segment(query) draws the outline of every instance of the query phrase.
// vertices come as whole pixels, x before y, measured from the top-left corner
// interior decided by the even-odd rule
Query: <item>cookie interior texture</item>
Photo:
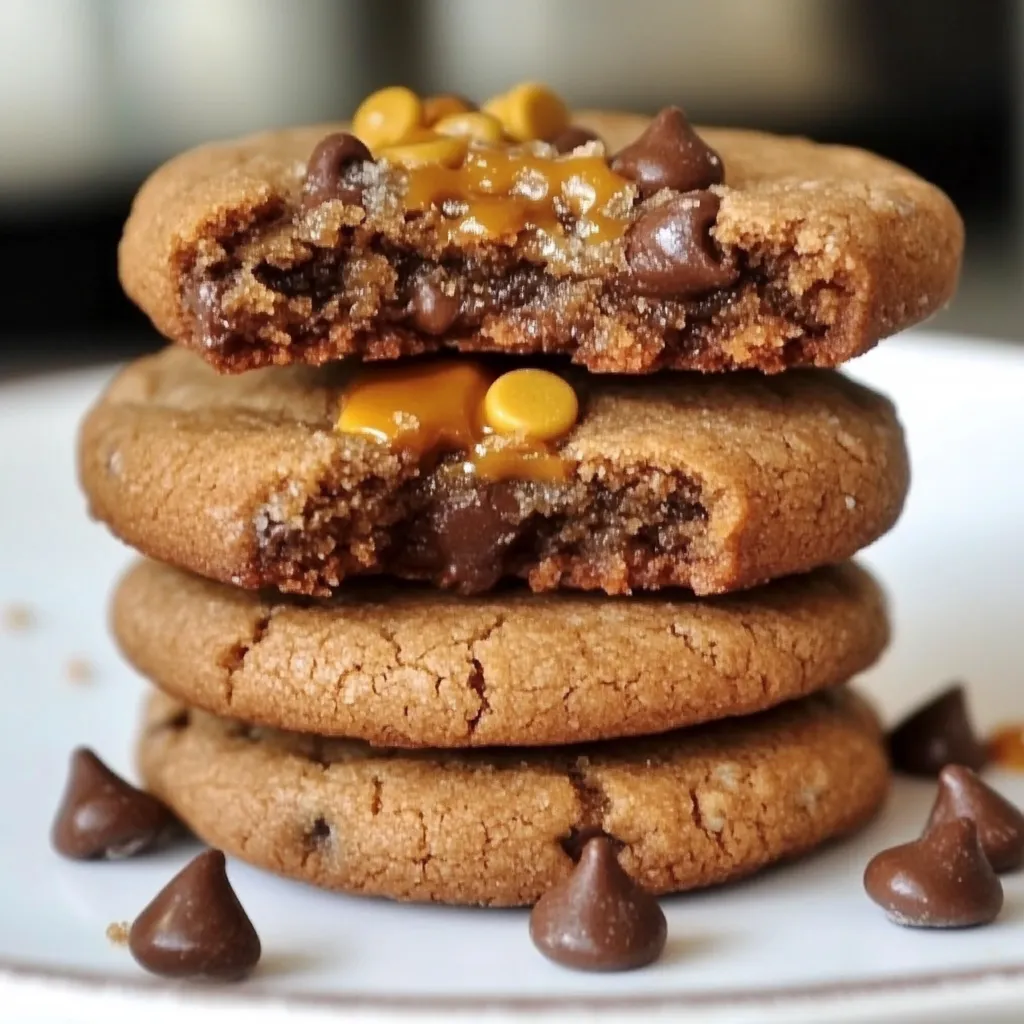
[[[346,126],[335,124],[293,129],[204,147],[181,155],[157,171],[138,194],[120,248],[120,274],[126,290],[166,336],[193,348],[221,370],[240,371],[261,365],[300,362],[316,364],[348,354],[384,360],[450,346],[464,351],[563,352],[592,371],[642,373],[665,367],[708,370],[748,367],[774,372],[796,365],[834,366],[872,347],[879,339],[927,317],[951,298],[958,276],[964,233],[958,213],[943,193],[901,167],[863,151],[732,129],[699,129],[725,161],[725,184],[712,189],[719,205],[712,236],[723,262],[738,269],[736,283],[692,297],[637,295],[627,272],[626,239],[582,246],[567,267],[552,272],[527,235],[511,243],[436,247],[429,214],[410,218],[401,209],[403,171],[385,163],[368,165],[361,207],[333,201],[309,210],[301,198],[307,159],[321,138]],[[415,328],[413,296],[418,286],[442,278],[459,298],[458,315],[445,332],[433,334]],[[648,119],[628,114],[581,113],[574,120],[598,133],[612,154],[641,134]],[[637,205],[636,217],[665,201],[663,193]]]
[[[795,371],[773,378],[741,373],[718,376],[671,374],[632,378],[566,373],[582,399],[580,418],[557,452],[575,468],[562,482],[508,481],[486,484],[465,473],[457,454],[426,464],[407,451],[334,429],[349,366],[272,368],[233,377],[219,376],[191,353],[172,348],[133,364],[118,377],[84,422],[80,440],[80,472],[92,513],[143,554],[208,577],[249,588],[271,586],[295,593],[325,595],[349,576],[381,573],[424,580],[465,593],[483,593],[505,578],[524,577],[537,592],[560,588],[599,589],[613,594],[678,585],[702,594],[726,592],[846,559],[889,529],[899,515],[909,482],[907,454],[894,407],[884,398],[829,371]]]
[[[349,736],[393,747],[532,746],[655,733],[716,718],[744,715],[841,683],[869,667],[885,648],[889,631],[883,595],[868,574],[852,565],[827,569],[728,597],[699,600],[683,593],[618,600],[575,594],[532,595],[522,589],[466,600],[418,587],[349,583],[331,603],[259,596],[146,561],[135,566],[117,588],[111,613],[115,637],[128,660],[161,689],[193,706],[248,722],[319,734]]]
[[[161,694],[152,699],[138,748],[145,783],[203,840],[258,866],[327,888],[404,900],[507,906],[529,904],[569,872],[585,837],[602,832],[620,844],[620,863],[634,878],[655,894],[724,883],[863,825],[880,805],[889,784],[883,738],[872,710],[844,687],[744,719],[686,730],[658,738],[533,751],[387,752],[356,743],[257,729],[195,711]]]

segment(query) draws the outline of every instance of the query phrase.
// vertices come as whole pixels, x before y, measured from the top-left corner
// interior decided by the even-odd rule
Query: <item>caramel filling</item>
[[[337,427],[340,432],[364,434],[379,442],[413,452],[422,461],[450,452],[465,453],[464,471],[486,482],[514,479],[553,483],[567,478],[573,465],[559,456],[551,446],[552,437],[542,441],[533,435],[528,421],[513,432],[506,432],[500,412],[511,407],[517,393],[541,383],[529,374],[552,376],[541,370],[520,371],[511,388],[507,386],[513,374],[498,375],[476,363],[465,361],[441,361],[368,370],[357,375],[343,393]],[[562,387],[554,392],[572,407],[563,411],[561,419],[567,433],[575,421],[575,397],[568,385],[558,379]],[[497,380],[507,385],[494,391]]]
[[[571,152],[592,137],[579,129],[566,150],[557,145],[571,128],[568,110],[558,96],[539,83],[523,83],[476,110],[456,97],[435,97],[425,102],[405,87],[389,87],[367,97],[353,116],[353,131],[375,156],[404,168],[406,175],[405,208],[412,212],[441,211],[438,238],[442,245],[457,245],[472,241],[514,240],[521,232],[534,230],[556,241],[569,235],[595,244],[620,238],[626,231],[636,186],[610,168],[604,156]],[[541,156],[533,142],[548,142]]]
[[[407,168],[406,209],[417,213],[436,208],[443,212],[438,235],[443,244],[457,244],[472,240],[514,239],[521,231],[534,230],[558,239],[567,235],[565,222],[572,219],[574,235],[595,244],[620,238],[630,223],[630,183],[612,171],[602,157],[587,156],[543,157],[524,149],[471,148],[461,166],[449,167],[434,163]]]

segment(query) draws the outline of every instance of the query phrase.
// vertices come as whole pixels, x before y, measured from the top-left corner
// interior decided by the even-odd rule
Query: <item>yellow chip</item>
[[[423,125],[423,106],[418,96],[408,88],[401,86],[393,86],[378,91],[367,97],[355,112],[352,122],[353,133],[372,149],[395,144],[403,140],[412,132]]]
[[[507,134],[517,141],[550,140],[570,125],[569,112],[563,101],[551,90],[542,84],[526,82],[517,86],[508,92],[492,99],[484,104],[483,110],[497,118],[502,124]]]
[[[453,94],[442,94],[424,98],[423,107],[424,124],[430,127],[443,118],[473,110],[473,106],[461,97]]]
[[[504,136],[502,123],[495,116],[479,111],[454,114],[440,119],[433,126],[434,131],[444,136],[460,137],[475,141],[492,144],[499,144]]]
[[[464,161],[468,150],[468,141],[464,138],[458,138],[438,135],[432,138],[422,139],[381,147],[375,151],[375,156],[408,167],[417,167],[434,164],[449,167],[457,167]]]
[[[551,441],[563,436],[575,425],[578,413],[578,402],[574,390],[564,379],[549,371],[533,368],[524,368],[505,373],[491,384],[484,399],[484,415],[487,425],[498,434],[536,441]]]

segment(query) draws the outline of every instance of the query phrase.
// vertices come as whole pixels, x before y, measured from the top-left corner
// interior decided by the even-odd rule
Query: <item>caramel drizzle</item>
[[[554,483],[568,478],[573,464],[561,458],[548,445],[517,439],[501,439],[485,424],[482,410],[486,392],[497,376],[476,363],[443,361],[368,370],[358,374],[344,391],[337,427],[342,432],[361,434],[413,453],[421,462],[441,453],[466,452],[463,469],[486,482],[515,479]]]
[[[451,168],[433,164],[407,169],[406,209],[417,213],[439,208],[443,214],[438,234],[443,245],[498,238],[514,239],[521,231],[536,230],[554,238],[564,238],[567,232],[563,222],[568,216],[575,220],[574,235],[594,244],[621,238],[627,228],[631,183],[611,170],[603,157],[587,156],[544,157],[525,149],[471,148],[462,166]],[[621,216],[612,212],[616,204],[624,210]]]

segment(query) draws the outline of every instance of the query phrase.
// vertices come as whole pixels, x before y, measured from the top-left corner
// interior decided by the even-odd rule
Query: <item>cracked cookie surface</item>
[[[506,906],[531,904],[572,870],[572,855],[584,837],[603,831],[617,843],[622,867],[653,893],[665,893],[712,885],[740,877],[863,825],[880,805],[888,787],[888,767],[880,727],[870,708],[844,687],[741,720],[680,731],[661,737],[564,748],[473,752],[383,752],[360,743],[255,729],[193,710],[161,694],[151,699],[138,749],[143,781],[203,840],[257,866],[326,888],[403,900]]]
[[[685,594],[614,599],[594,595],[506,592],[468,600],[422,588],[352,585],[330,604],[259,596],[195,577],[151,561],[131,568],[115,594],[111,618],[116,639],[130,662],[165,692],[218,715],[301,732],[351,737],[390,747],[534,746],[657,733],[718,718],[745,715],[846,681],[875,662],[889,638],[883,595],[867,573],[851,564],[775,583],[742,594],[699,601]]]
[[[373,573],[425,580],[466,593],[484,592],[504,578],[526,578],[533,590],[584,589],[615,594],[680,585],[702,594],[727,592],[846,559],[890,528],[900,513],[909,482],[907,451],[895,410],[885,398],[831,371],[794,371],[771,378],[749,373],[710,376],[669,373],[640,378],[595,376],[559,368],[580,395],[581,411],[575,426],[558,444],[557,453],[571,468],[561,482],[508,480],[487,484],[464,472],[458,455],[427,465],[407,450],[334,429],[351,366],[270,368],[232,377],[219,376],[193,354],[171,348],[130,365],[116,379],[83,423],[79,451],[81,479],[93,514],[141,553],[204,576],[248,588],[275,587],[293,593],[325,595],[347,577]]]
[[[663,368],[717,370],[749,367],[774,372],[798,365],[835,366],[939,309],[956,289],[964,227],[946,195],[902,167],[861,150],[733,129],[700,129],[701,136],[723,157],[726,178],[711,197],[720,203],[712,234],[725,262],[739,269],[736,282],[700,295],[622,296],[628,246],[621,240],[588,247],[584,264],[552,271],[532,253],[527,232],[506,245],[423,249],[420,218],[389,213],[402,196],[401,173],[386,163],[373,165],[362,206],[336,202],[307,211],[301,198],[307,160],[322,137],[345,126],[335,124],[285,130],[207,146],[182,154],[155,172],[136,197],[120,248],[120,273],[125,289],[166,337],[193,348],[222,371],[296,362],[318,364],[347,355],[383,360],[440,349],[564,353],[592,371],[647,373]],[[440,271],[451,276],[465,297],[449,329],[437,335],[416,328],[416,283]],[[603,138],[609,155],[637,139],[649,121],[636,115],[590,112],[573,119]]]

